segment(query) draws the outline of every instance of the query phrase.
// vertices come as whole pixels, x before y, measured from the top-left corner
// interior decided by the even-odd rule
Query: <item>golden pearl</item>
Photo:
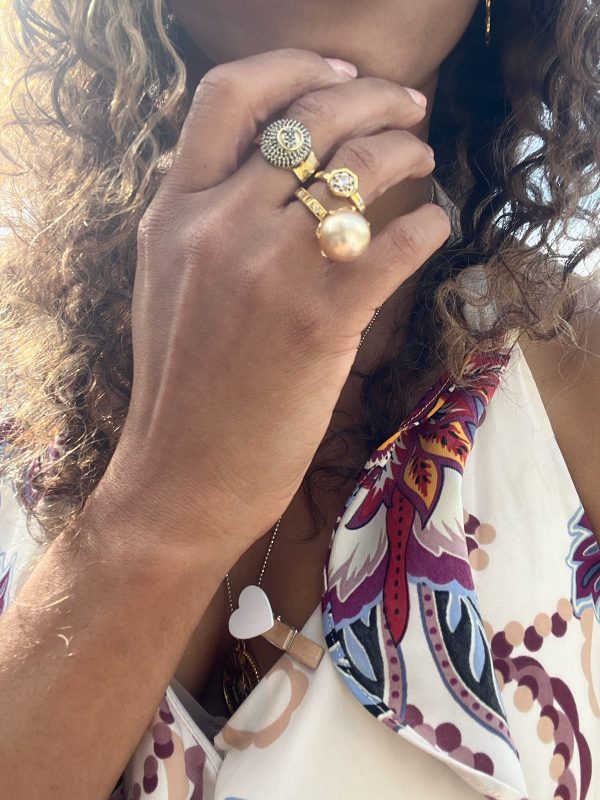
[[[322,254],[335,261],[346,262],[354,260],[364,253],[371,240],[370,225],[363,215],[356,211],[346,208],[332,211],[322,220],[317,228],[316,235],[319,240]]]

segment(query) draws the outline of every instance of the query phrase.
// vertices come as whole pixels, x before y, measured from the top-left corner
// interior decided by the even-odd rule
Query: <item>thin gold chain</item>
[[[256,585],[260,586],[270,554],[282,520],[283,513],[277,521],[267,549]],[[383,306],[379,306],[364,331],[360,341],[357,347],[357,351],[360,349]],[[229,573],[226,573],[225,578],[228,600],[231,613],[235,612],[234,611]],[[431,193],[429,202],[433,203],[435,199],[435,183],[432,179],[431,188]]]

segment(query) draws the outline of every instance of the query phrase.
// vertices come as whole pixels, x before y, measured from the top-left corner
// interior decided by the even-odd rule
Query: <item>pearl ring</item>
[[[292,170],[303,184],[311,176],[327,183],[329,190],[334,196],[350,198],[354,204],[337,209],[328,210],[305,188],[296,189],[295,196],[320,220],[315,234],[319,241],[322,255],[334,261],[347,262],[355,260],[367,249],[371,239],[370,224],[364,216],[366,206],[358,190],[358,176],[348,168],[342,167],[327,172],[318,170],[319,162],[313,151],[310,131],[300,122],[290,118],[281,118],[271,123],[265,128],[259,141],[262,155],[273,166]]]
[[[371,240],[370,225],[369,221],[352,205],[330,210],[325,209],[318,199],[306,189],[300,188],[295,191],[295,195],[319,220],[319,224],[316,230],[316,235],[319,240],[322,255],[334,261],[345,262],[353,261],[365,252]]]

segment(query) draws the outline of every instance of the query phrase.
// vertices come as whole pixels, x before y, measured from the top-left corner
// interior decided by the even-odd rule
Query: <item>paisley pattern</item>
[[[420,620],[419,632],[445,689],[452,696],[461,713],[477,723],[489,739],[485,760],[493,774],[499,739],[508,751],[501,758],[514,762],[509,772],[519,774],[518,755],[511,736],[480,611],[469,559],[460,489],[464,467],[473,446],[475,434],[510,358],[506,352],[470,357],[463,371],[465,386],[456,387],[447,375],[442,376],[396,433],[376,450],[359,479],[359,485],[337,527],[325,568],[327,589],[322,597],[322,609],[329,652],[348,688],[370,713],[398,733],[412,723],[407,707],[418,707],[426,716],[439,700],[418,694],[407,676],[417,669],[424,650],[402,645],[413,616]]]
[[[364,608],[365,600],[374,601],[373,595],[366,597],[363,577],[367,574],[379,577],[376,567],[384,565],[384,614],[395,644],[399,644],[405,630],[409,612],[407,583],[409,578],[421,577],[432,586],[447,585],[454,581],[467,589],[473,589],[460,510],[460,519],[445,517],[439,526],[434,512],[439,505],[449,470],[461,474],[473,443],[474,433],[498,384],[499,376],[509,357],[497,353],[494,357],[472,357],[464,370],[471,382],[470,389],[457,390],[447,375],[442,376],[422,401],[418,410],[408,418],[395,435],[382,444],[367,463],[357,485],[367,491],[343,529],[357,531],[370,523],[383,506],[386,516],[376,554],[369,552],[369,561],[359,565],[356,560],[356,548],[351,552],[350,560],[329,576],[328,598],[335,620],[353,618],[353,590],[360,592],[359,608]],[[380,582],[373,577],[372,583],[375,588]]]
[[[423,628],[429,642],[431,652],[447,690],[451,692],[457,703],[481,725],[505,739],[513,747],[498,685],[496,681],[490,650],[475,598],[465,595],[461,596],[450,592],[434,592],[423,588],[421,583],[419,590]]]
[[[576,614],[579,618],[586,608],[591,608],[594,612],[596,617],[600,622],[600,546],[593,533],[588,518],[581,506],[569,522],[569,532],[573,538],[572,544],[566,560],[572,571],[572,603]]]
[[[363,615],[368,602],[373,604],[379,599],[373,590],[383,584],[383,614],[395,646],[399,645],[405,632],[410,609],[408,597],[408,580],[434,588],[444,588],[451,592],[473,592],[474,586],[470,569],[461,510],[458,516],[434,514],[443,505],[446,513],[450,505],[446,497],[442,498],[445,484],[452,481],[451,472],[461,475],[473,443],[474,433],[498,383],[499,375],[507,362],[507,356],[497,355],[496,359],[472,358],[465,372],[473,381],[471,389],[457,389],[445,375],[424,399],[420,409],[403,424],[397,433],[377,449],[359,479],[359,488],[367,489],[351,516],[343,525],[344,531],[360,531],[358,536],[343,536],[348,558],[328,574],[328,590],[323,599],[335,626],[354,621],[357,608]],[[380,512],[379,536],[372,538],[374,549],[368,548],[360,532]]]

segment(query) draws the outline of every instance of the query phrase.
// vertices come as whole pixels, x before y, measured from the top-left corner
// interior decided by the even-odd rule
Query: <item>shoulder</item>
[[[596,535],[600,537],[600,494],[597,489],[600,482],[600,426],[599,422],[600,402],[600,283],[582,279],[574,317],[571,321],[576,335],[576,344],[566,344],[555,339],[550,341],[534,341],[527,338],[519,343],[535,380],[559,446]]]

